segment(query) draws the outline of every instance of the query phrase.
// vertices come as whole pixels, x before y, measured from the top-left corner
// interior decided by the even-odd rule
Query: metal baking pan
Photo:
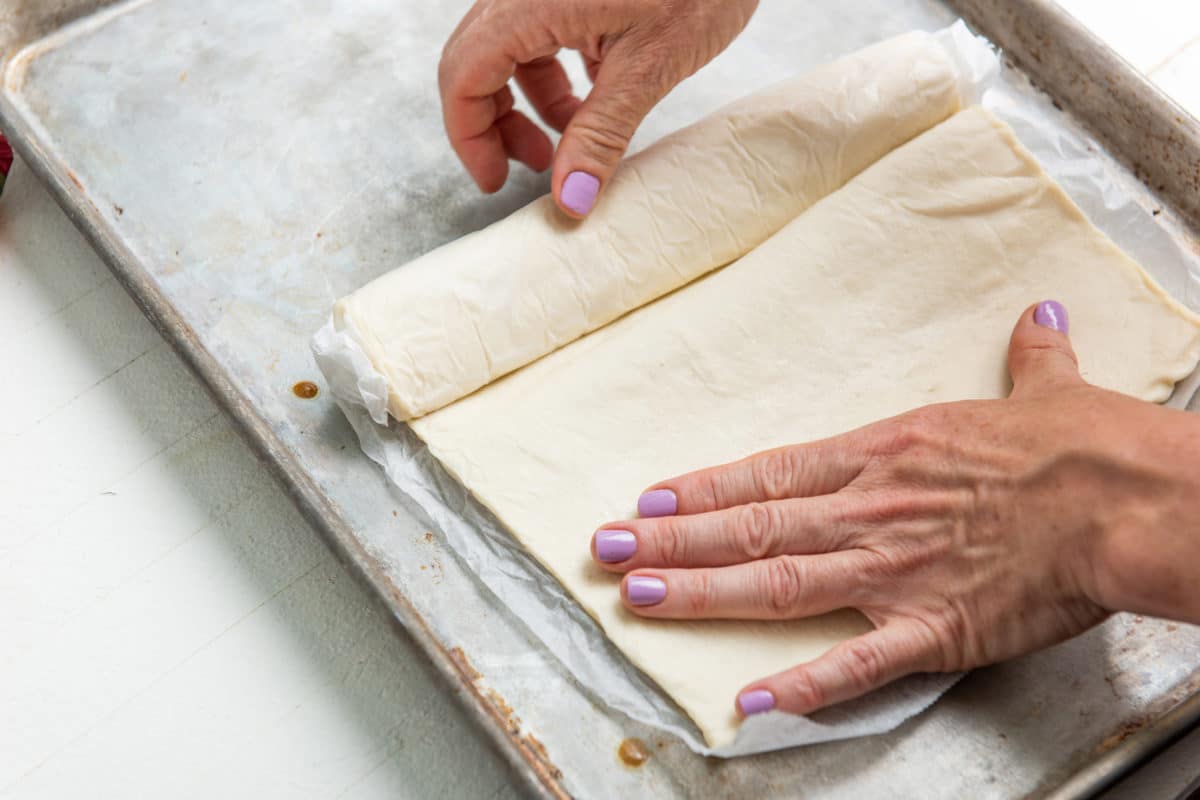
[[[1,126],[156,325],[200,375],[311,522],[412,636],[532,795],[604,797],[640,792],[669,796],[1088,796],[1185,731],[1200,715],[1200,629],[1123,616],[1064,646],[971,674],[929,711],[886,735],[725,762],[706,759],[602,706],[543,651],[524,624],[497,604],[368,460],[326,392],[305,400],[292,391],[295,383],[320,380],[308,350],[308,338],[324,322],[332,300],[410,258],[505,215],[545,190],[545,177],[521,173],[497,196],[480,198],[443,143],[434,73],[441,45],[466,3],[170,0],[43,0],[0,4],[0,48],[4,62]],[[750,90],[903,30],[944,27],[961,13],[1065,108],[1066,121],[1082,123],[1143,182],[1139,201],[1156,208],[1174,237],[1195,247],[1200,144],[1197,125],[1065,15],[1041,0],[861,0],[816,0],[806,4],[764,3],[745,35],[701,76],[682,85],[647,121],[642,143]],[[651,758],[636,770],[620,764],[617,748],[629,736],[645,740]]]

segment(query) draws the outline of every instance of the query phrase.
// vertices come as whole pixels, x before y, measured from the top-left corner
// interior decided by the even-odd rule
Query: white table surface
[[[503,767],[423,667],[420,655],[396,632],[295,511],[197,382],[146,320],[23,164],[17,163],[0,205],[0,473],[0,798],[152,797],[507,798],[516,796]],[[1145,0],[1137,4],[1099,0],[1063,1],[1185,105],[1200,113],[1200,4],[1189,0]],[[1111,794],[1115,798],[1174,798],[1200,774],[1200,734],[1195,734]]]
[[[421,656],[394,629],[298,514],[192,375],[145,318],[24,165],[17,163],[0,204],[0,535],[0,798],[165,797],[342,798],[515,797],[503,766],[423,668]]]

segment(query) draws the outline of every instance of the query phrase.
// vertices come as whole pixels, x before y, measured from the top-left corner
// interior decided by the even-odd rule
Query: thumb
[[[599,68],[591,91],[566,126],[556,152],[552,182],[553,193],[560,208],[572,217],[583,218],[589,214],[615,171],[637,128],[652,108],[678,82],[665,79],[663,70],[648,68],[645,54],[636,53],[629,40],[623,40],[608,53]]]
[[[1008,355],[1009,370],[1013,383],[1013,396],[1039,394],[1051,387],[1060,387],[1082,383],[1077,360],[1069,338],[1069,318],[1066,310],[1058,301],[1047,300],[1030,307],[1023,313],[1012,334]]]

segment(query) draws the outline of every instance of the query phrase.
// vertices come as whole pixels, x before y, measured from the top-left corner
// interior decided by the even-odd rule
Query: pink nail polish
[[[637,505],[638,514],[642,517],[658,517],[674,515],[677,511],[678,504],[676,494],[670,490],[662,489],[649,491],[640,496]]]
[[[1048,300],[1039,303],[1034,312],[1034,322],[1040,326],[1064,333],[1069,333],[1069,316],[1064,306],[1056,301]]]
[[[560,199],[563,205],[580,216],[586,216],[592,209],[595,204],[600,186],[599,179],[585,172],[575,171],[567,175],[562,185],[560,193]]]
[[[667,589],[665,583],[658,578],[635,576],[627,579],[626,585],[627,595],[631,604],[635,606],[647,606],[659,604],[665,598]]]
[[[626,561],[635,555],[637,548],[637,540],[632,532],[621,530],[600,530],[595,535],[595,548],[597,559],[603,563],[612,564]]]
[[[775,699],[771,691],[759,689],[742,693],[737,700],[738,706],[743,716],[750,716],[767,712],[775,708]]]

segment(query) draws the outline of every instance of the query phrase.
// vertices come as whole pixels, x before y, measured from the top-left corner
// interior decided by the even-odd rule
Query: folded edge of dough
[[[814,203],[838,189],[878,159],[957,112],[962,104],[956,67],[931,34],[914,32],[874,45],[734,103],[630,157],[613,178],[594,214],[582,225],[565,219],[548,195],[485,229],[443,246],[379,278],[339,301],[334,308],[334,326],[351,333],[388,383],[388,410],[401,421],[428,414],[749,252]]]

